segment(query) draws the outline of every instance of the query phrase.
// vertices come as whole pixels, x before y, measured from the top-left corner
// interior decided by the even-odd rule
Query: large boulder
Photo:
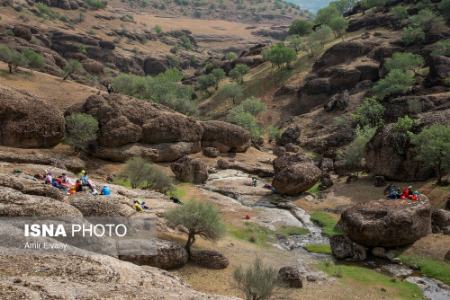
[[[450,211],[442,209],[439,209],[432,212],[432,229],[433,233],[442,233],[450,235]]]
[[[268,165],[256,164],[248,164],[241,162],[233,160],[218,159],[217,163],[217,167],[224,170],[229,169],[233,169],[242,171],[249,174],[256,175],[260,177],[271,177],[275,174],[272,167]]]
[[[302,288],[303,286],[302,275],[299,270],[299,269],[294,267],[288,266],[286,266],[279,269],[278,275],[279,279],[290,287],[293,288]]]
[[[143,68],[145,75],[157,75],[164,72],[168,69],[167,63],[164,61],[160,59],[152,57],[149,57],[144,60],[144,63]]]
[[[61,142],[64,136],[64,118],[62,112],[51,106],[39,98],[8,88],[0,87],[0,145],[22,148],[50,148]]]
[[[415,154],[414,147],[410,144],[408,136],[395,130],[392,124],[379,129],[372,139],[368,142],[365,158],[367,166],[371,173],[382,176],[389,180],[410,181],[425,180],[431,177],[434,173],[432,169],[424,166],[421,162],[415,159]]]
[[[134,214],[135,210],[131,206],[131,202],[125,198],[117,195],[113,195],[107,198],[101,197],[97,197],[92,195],[87,192],[80,192],[71,196],[71,205],[79,210],[86,217],[128,217]]]
[[[335,235],[330,238],[330,245],[332,252],[333,256],[339,259],[344,259],[354,261],[364,261],[367,257],[367,248],[363,246],[359,245],[351,240],[347,236],[341,235]]]
[[[430,71],[426,79],[426,84],[430,86],[439,85],[445,85],[445,80],[449,78],[450,74],[450,57],[440,56],[432,56],[429,64],[430,68]]]
[[[287,167],[276,173],[272,184],[276,189],[279,193],[289,195],[296,195],[306,191],[317,183],[320,178],[322,171],[312,163],[297,163]]]
[[[215,147],[221,152],[243,152],[247,150],[251,143],[250,133],[242,127],[229,123],[221,121],[206,121],[202,123],[204,131],[202,139],[202,147]]]
[[[197,158],[190,158],[186,156],[169,165],[171,169],[175,175],[178,180],[198,184],[204,183],[208,178],[208,167],[205,162]]]
[[[212,269],[223,269],[227,268],[229,264],[229,260],[222,254],[216,251],[210,250],[204,250],[200,251],[192,251],[190,258],[191,261],[200,266],[205,268]]]
[[[349,238],[353,241],[361,245],[369,247],[395,247],[408,245],[413,243],[417,240],[431,232],[431,207],[428,200],[420,200],[415,202],[403,201],[381,200],[377,200],[358,204],[344,211],[341,216],[339,224]]]
[[[184,266],[188,260],[188,253],[184,248],[174,242],[162,240],[156,238],[143,240],[141,239],[129,239],[119,240],[117,244],[119,256],[119,259],[131,262],[138,265],[146,265],[168,270]]]
[[[279,141],[278,139],[277,144],[281,146],[285,146],[289,144],[296,144],[300,141],[297,140],[300,138],[301,130],[301,126],[297,125],[294,124],[285,129],[281,135]]]
[[[302,153],[294,153],[286,152],[275,159],[273,162],[274,171],[279,172],[284,169],[290,166],[291,165],[299,163],[313,163],[313,160],[306,155]]]

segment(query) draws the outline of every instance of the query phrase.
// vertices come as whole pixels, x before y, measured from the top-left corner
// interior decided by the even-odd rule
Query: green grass
[[[227,225],[229,234],[234,237],[238,239],[254,243],[259,246],[263,247],[267,246],[268,242],[272,242],[276,241],[276,236],[281,235],[287,237],[291,235],[301,235],[308,234],[309,230],[305,228],[298,227],[292,226],[282,226],[275,231],[267,228],[255,223],[251,222],[245,222],[243,227],[237,227],[229,224]]]
[[[404,264],[414,268],[418,268],[423,274],[429,277],[437,279],[450,286],[450,264],[446,263],[446,262],[424,257],[405,255],[400,255],[399,258]]]
[[[395,280],[388,276],[367,268],[349,265],[338,265],[328,262],[323,262],[318,265],[320,269],[330,275],[338,278],[348,284],[355,283],[363,288],[367,290],[372,290],[374,289],[378,291],[382,288],[386,290],[383,295],[383,299],[406,299],[410,300],[417,299],[424,299],[421,289],[416,285],[405,281]]]
[[[312,253],[327,254],[332,254],[331,249],[329,244],[309,244],[304,247],[307,251]]]
[[[307,192],[311,194],[315,195],[319,194],[320,190],[319,188],[320,184],[320,182],[317,182],[315,185],[306,191]]]
[[[336,229],[335,227],[337,223],[337,218],[330,214],[322,211],[316,211],[311,214],[311,220],[320,226],[324,235],[329,237],[342,234],[342,232],[341,231]]]
[[[173,190],[169,192],[169,196],[172,196],[177,198],[181,200],[182,200],[186,197],[187,193],[187,192],[184,186],[186,185],[184,184],[180,184],[176,186],[175,186]]]
[[[130,188],[132,188],[130,183],[128,179],[125,179],[120,177],[116,177],[115,179],[114,177],[113,183],[117,185],[123,186],[124,187],[132,189]]]

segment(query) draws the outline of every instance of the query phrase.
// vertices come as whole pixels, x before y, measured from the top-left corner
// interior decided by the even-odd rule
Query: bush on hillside
[[[197,82],[198,87],[202,90],[208,90],[209,87],[215,86],[217,85],[217,81],[216,77],[212,74],[211,73],[209,74],[205,74],[198,77]]]
[[[331,28],[334,33],[336,37],[342,37],[345,33],[348,27],[349,21],[342,16],[336,16],[331,19],[328,22],[329,27]]]
[[[291,24],[288,31],[290,35],[295,35],[304,36],[310,34],[312,31],[312,23],[306,20],[296,19],[298,20],[294,20]]]
[[[410,91],[415,83],[415,79],[413,75],[397,69],[394,69],[384,78],[378,81],[373,88],[373,91],[382,99],[387,96],[400,94],[404,94]]]
[[[210,203],[199,202],[191,200],[178,207],[168,211],[165,215],[169,226],[175,227],[182,226],[187,229],[188,239],[185,248],[189,255],[191,254],[191,248],[195,241],[197,235],[209,240],[219,240],[225,233],[225,227],[222,221],[218,210]]]
[[[120,176],[128,181],[132,188],[139,188],[150,189],[155,190],[162,193],[167,193],[173,189],[173,185],[172,180],[159,169],[159,168],[140,157],[134,157],[126,162],[125,167],[120,174]]]
[[[355,132],[357,137],[353,140],[350,144],[345,147],[343,151],[339,153],[339,157],[344,160],[346,167],[352,170],[356,170],[360,169],[363,164],[363,162],[365,155],[367,143],[371,140],[374,135],[377,129],[369,126],[361,127],[358,126]]]
[[[237,60],[237,54],[233,52],[228,52],[225,56],[226,60],[231,61],[235,60],[236,58]]]
[[[286,65],[288,68],[290,64],[290,63],[294,61],[295,60],[297,56],[295,51],[281,43],[278,43],[263,51],[263,56],[264,60],[269,61],[274,65],[276,65],[280,69],[282,65]]]
[[[386,0],[362,0],[361,3],[361,4],[364,9],[368,9],[376,7],[381,7],[385,6],[388,1]]]
[[[245,111],[242,106],[237,106],[230,111],[227,116],[226,120],[229,122],[242,127],[246,129],[250,132],[251,138],[254,140],[258,140],[261,136],[263,132],[262,128],[258,123],[254,115],[249,112]]]
[[[406,19],[409,15],[407,7],[403,5],[398,5],[392,8],[391,9],[391,13],[397,18],[401,20]]]
[[[422,56],[411,53],[403,52],[405,53],[396,52],[398,53],[394,53],[392,57],[387,59],[384,65],[387,70],[390,71],[397,69],[405,72],[408,71],[412,71],[416,72],[416,71],[424,66],[425,62]]]
[[[69,78],[72,74],[79,72],[83,70],[83,68],[81,64],[78,60],[72,59],[71,58],[66,64],[63,69],[63,80],[65,80]]]
[[[448,20],[450,19],[450,0],[442,0],[439,6],[439,9],[442,15]]]
[[[329,21],[335,17],[337,17],[341,15],[336,6],[332,5],[330,5],[326,7],[319,10],[316,15],[315,20],[315,24],[320,25],[329,25]]]
[[[231,84],[227,84],[220,89],[218,93],[219,93],[219,97],[223,98],[224,99],[231,99],[234,104],[243,97],[243,91],[242,86],[236,83],[229,83]]]
[[[107,5],[107,1],[95,0],[84,0],[85,4],[90,8],[96,10],[98,9],[102,9],[106,7]]]
[[[445,56],[450,57],[450,39],[445,39],[447,40],[442,40],[438,42],[433,45],[433,50],[432,55],[437,56]]]
[[[229,76],[235,80],[236,82],[241,83],[243,82],[243,76],[248,72],[250,68],[247,65],[243,64],[238,64],[229,72]]]
[[[425,33],[421,28],[408,26],[408,27],[404,28],[401,34],[401,39],[402,43],[406,46],[409,46],[414,44],[418,44],[422,43],[425,39]]]
[[[281,130],[279,128],[272,125],[270,125],[267,130],[269,139],[269,142],[277,142],[281,137]]]
[[[97,139],[97,134],[99,127],[98,122],[95,118],[90,115],[82,113],[79,113],[70,115],[65,118],[66,128],[65,142],[70,145],[75,149],[79,151],[87,149],[89,143]]]
[[[371,127],[376,128],[382,126],[384,123],[384,115],[385,109],[383,105],[379,102],[377,98],[373,97],[368,97],[370,98],[365,98],[363,102],[357,107],[355,112],[353,116],[354,120],[362,127]]]
[[[0,60],[1,60],[8,64],[9,72],[10,73],[12,73],[17,70],[18,67],[25,67],[28,65],[28,61],[26,57],[21,53],[17,51],[14,49],[10,48],[5,45],[0,45]]]
[[[265,266],[259,258],[256,258],[248,268],[239,267],[234,271],[233,276],[235,282],[238,288],[244,293],[247,300],[266,300],[271,298],[274,289],[280,284],[277,270],[269,266]]]
[[[408,116],[404,116],[399,118],[398,119],[394,125],[394,128],[398,131],[403,132],[407,132],[411,131],[414,125],[414,119]]]
[[[253,115],[254,116],[256,116],[266,110],[266,105],[258,98],[254,97],[250,97],[245,100],[240,104],[245,112],[247,112]]]
[[[306,50],[306,42],[305,38],[301,37],[297,35],[292,35],[287,38],[288,43],[288,47],[289,47],[295,51],[297,53],[303,50]]]
[[[39,69],[40,68],[44,65],[44,60],[43,56],[36,52],[32,50],[27,48],[22,51],[22,54],[27,62],[28,66]]]
[[[217,90],[219,85],[219,82],[226,77],[226,75],[225,71],[221,68],[216,68],[211,71],[211,74],[215,77],[216,81],[215,89]]]

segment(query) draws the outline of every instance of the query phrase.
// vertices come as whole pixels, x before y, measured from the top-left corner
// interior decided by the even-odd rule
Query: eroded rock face
[[[337,44],[328,49],[320,59],[314,64],[313,69],[317,70],[323,67],[327,67],[335,65],[349,61],[357,57],[363,56],[371,51],[373,46],[371,43],[360,41],[345,41]]]
[[[332,252],[333,256],[339,259],[346,259],[354,261],[364,261],[367,257],[367,248],[363,246],[357,244],[351,240],[347,237],[342,235],[337,235],[330,238],[330,245]]]
[[[321,170],[311,163],[295,163],[297,164],[290,165],[275,174],[272,185],[274,186],[279,193],[289,195],[296,195],[306,191],[313,186],[320,178],[321,174]]]
[[[431,59],[429,66],[430,64],[430,71],[426,79],[426,81],[427,85],[431,86],[438,85],[445,85],[445,81],[450,75],[450,57],[440,56],[432,56]]]
[[[442,209],[437,210],[433,211],[432,216],[432,229],[433,233],[443,233],[449,235],[450,235],[450,211]]]
[[[171,164],[170,167],[172,171],[175,175],[178,180],[198,184],[204,183],[208,178],[208,167],[205,162],[197,158],[190,158],[186,156]]]
[[[295,144],[297,143],[301,133],[301,129],[300,126],[296,125],[292,125],[284,130],[280,138],[277,142],[280,146],[285,146],[289,144]]]
[[[22,148],[49,148],[54,146],[60,142],[64,136],[64,118],[62,113],[42,100],[30,95],[12,89],[0,87],[0,145]]]
[[[142,240],[143,239],[135,240],[119,240],[118,245],[119,259],[132,262],[138,265],[146,265],[168,270],[184,266],[188,260],[188,255],[185,249],[176,243],[153,238],[154,239]],[[137,248],[142,249],[142,253],[147,253],[144,255],[128,254],[129,249],[135,250]]]
[[[364,246],[371,247],[393,247],[409,245],[427,234],[431,233],[431,206],[427,200],[422,200],[415,202],[384,200],[378,200],[359,204],[352,207],[343,212],[339,223],[346,234],[352,241]]]
[[[289,266],[284,267],[280,268],[278,275],[281,281],[285,283],[290,287],[293,288],[302,288],[303,284],[302,277],[300,272],[297,268]]]
[[[210,269],[223,269],[227,268],[229,264],[229,260],[222,254],[216,251],[210,250],[203,250],[201,251],[194,251],[191,253],[190,260],[196,264],[202,267],[204,267]]]
[[[256,175],[260,177],[272,177],[274,174],[272,166],[259,164],[254,165],[246,164],[242,162],[236,161],[227,160],[223,159],[219,159],[217,162],[217,165],[219,169],[233,169],[242,171],[246,173]]]
[[[250,133],[246,130],[236,125],[229,123],[221,121],[207,121],[202,123],[204,129],[202,141],[202,146],[205,147],[209,147],[209,146],[217,148],[221,152],[243,152],[247,150],[251,143]]]
[[[299,163],[313,163],[313,160],[304,154],[302,153],[293,153],[287,152],[278,157],[273,161],[273,165],[275,172],[279,172],[284,169],[290,166],[291,165]]]

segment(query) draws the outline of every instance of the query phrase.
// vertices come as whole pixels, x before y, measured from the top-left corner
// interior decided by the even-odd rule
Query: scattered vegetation
[[[437,279],[448,285],[450,284],[450,264],[443,261],[439,261],[431,258],[405,255],[400,255],[399,258],[403,264],[407,265],[414,268],[418,269],[425,275],[429,277]]]
[[[402,53],[398,52],[394,53],[392,57],[387,59],[384,65],[388,72],[393,71],[395,68],[404,72],[411,71],[415,72],[419,69],[422,68],[425,63],[422,56],[411,53],[406,53],[408,52]]]
[[[311,220],[320,226],[324,235],[329,237],[342,234],[343,233],[339,230],[335,228],[337,223],[337,219],[332,215],[323,211],[314,211],[311,215]]]
[[[193,90],[191,86],[183,85],[180,83],[183,76],[181,72],[175,69],[170,69],[154,77],[148,76],[142,76],[127,74],[121,74],[112,80],[112,84],[115,91],[141,99],[147,100],[165,105],[175,110],[188,115],[193,115],[197,114],[197,103],[192,98],[193,94]]]
[[[378,81],[373,88],[373,91],[382,99],[388,96],[394,95],[403,94],[410,91],[415,83],[415,79],[413,74],[408,73],[398,69],[394,69],[384,78]]]
[[[445,56],[450,57],[450,39],[445,39],[447,40],[442,40],[438,42],[433,45],[433,50],[432,54],[435,56]]]
[[[19,52],[14,49],[8,47],[4,45],[0,45],[0,60],[1,60],[8,64],[9,73],[13,73],[13,72],[17,71],[18,67],[26,67],[30,66],[30,67],[38,69],[43,66],[44,62],[42,55],[30,49],[25,49],[21,52]]]
[[[233,52],[228,52],[225,56],[226,60],[231,61],[235,60],[236,58],[237,60],[237,54]]]
[[[330,245],[328,244],[309,244],[304,247],[307,251],[312,253],[327,254],[331,255],[332,254]]]
[[[363,127],[358,126],[355,131],[356,138],[340,152],[339,151],[338,155],[340,159],[344,160],[346,167],[350,170],[360,170],[363,165],[366,149],[367,144],[372,138],[376,132],[376,128],[367,126]]]
[[[239,267],[234,271],[233,276],[237,287],[245,294],[246,300],[263,300],[270,299],[275,288],[279,285],[278,272],[277,270],[269,266],[265,266],[261,260],[258,258],[247,268]]]
[[[107,1],[95,0],[84,0],[85,4],[90,8],[96,10],[100,9],[104,9],[107,5]]]
[[[86,150],[89,143],[97,139],[97,134],[99,127],[98,122],[95,118],[88,114],[81,113],[78,113],[67,116],[65,119],[65,128],[66,132],[64,141],[78,151],[82,150]]]
[[[257,139],[261,137],[263,130],[256,120],[256,116],[260,113],[266,110],[265,104],[260,101],[260,99],[253,97],[251,97],[243,101],[240,105],[239,105],[230,110],[227,116],[227,121],[234,124],[238,125],[246,129],[250,132],[252,139]]]
[[[286,67],[289,67],[290,63],[295,60],[297,56],[295,50],[292,49],[286,46],[282,43],[278,43],[265,50],[264,49],[263,56],[264,60],[269,61],[274,65],[276,65],[280,69],[282,65],[286,65]]]
[[[438,185],[442,183],[442,177],[450,172],[450,127],[448,126],[436,124],[424,129],[419,134],[410,134],[411,142],[417,147],[417,152],[416,159],[422,161],[426,166],[431,167],[436,171]]]
[[[289,34],[291,35],[295,35],[304,36],[310,34],[312,31],[313,24],[307,20],[297,19],[292,22],[289,28]]]
[[[171,191],[173,187],[172,180],[166,175],[157,167],[151,163],[140,157],[134,157],[126,162],[126,166],[120,174],[120,178],[125,180],[125,183],[128,183],[134,189],[138,188],[155,190],[164,193]]]
[[[271,141],[277,142],[281,137],[281,133],[282,135],[280,128],[276,127],[272,125],[270,125],[267,129],[268,134],[269,142],[273,142]]]
[[[83,68],[81,64],[78,60],[72,59],[67,62],[63,69],[63,80],[66,80],[75,73],[79,72],[84,69]]]
[[[238,100],[242,98],[244,94],[242,86],[236,83],[229,83],[231,84],[227,84],[220,89],[218,93],[219,93],[220,98],[225,99],[232,99],[233,104],[236,104]]]
[[[229,72],[229,76],[237,82],[241,84],[243,83],[243,76],[248,72],[250,68],[247,65],[243,64],[238,64]]]
[[[367,126],[376,128],[382,126],[384,123],[384,118],[383,120],[385,109],[384,107],[376,97],[369,97],[364,99],[362,103],[358,106],[353,115],[353,119],[362,127],[366,127]]]
[[[212,240],[216,240],[222,237],[225,233],[225,227],[218,211],[211,203],[206,203],[190,200],[183,205],[168,211],[165,215],[169,225],[173,227],[182,226],[187,229],[188,238],[185,247],[190,256],[192,246],[195,242],[196,236],[200,236],[206,239]]]

